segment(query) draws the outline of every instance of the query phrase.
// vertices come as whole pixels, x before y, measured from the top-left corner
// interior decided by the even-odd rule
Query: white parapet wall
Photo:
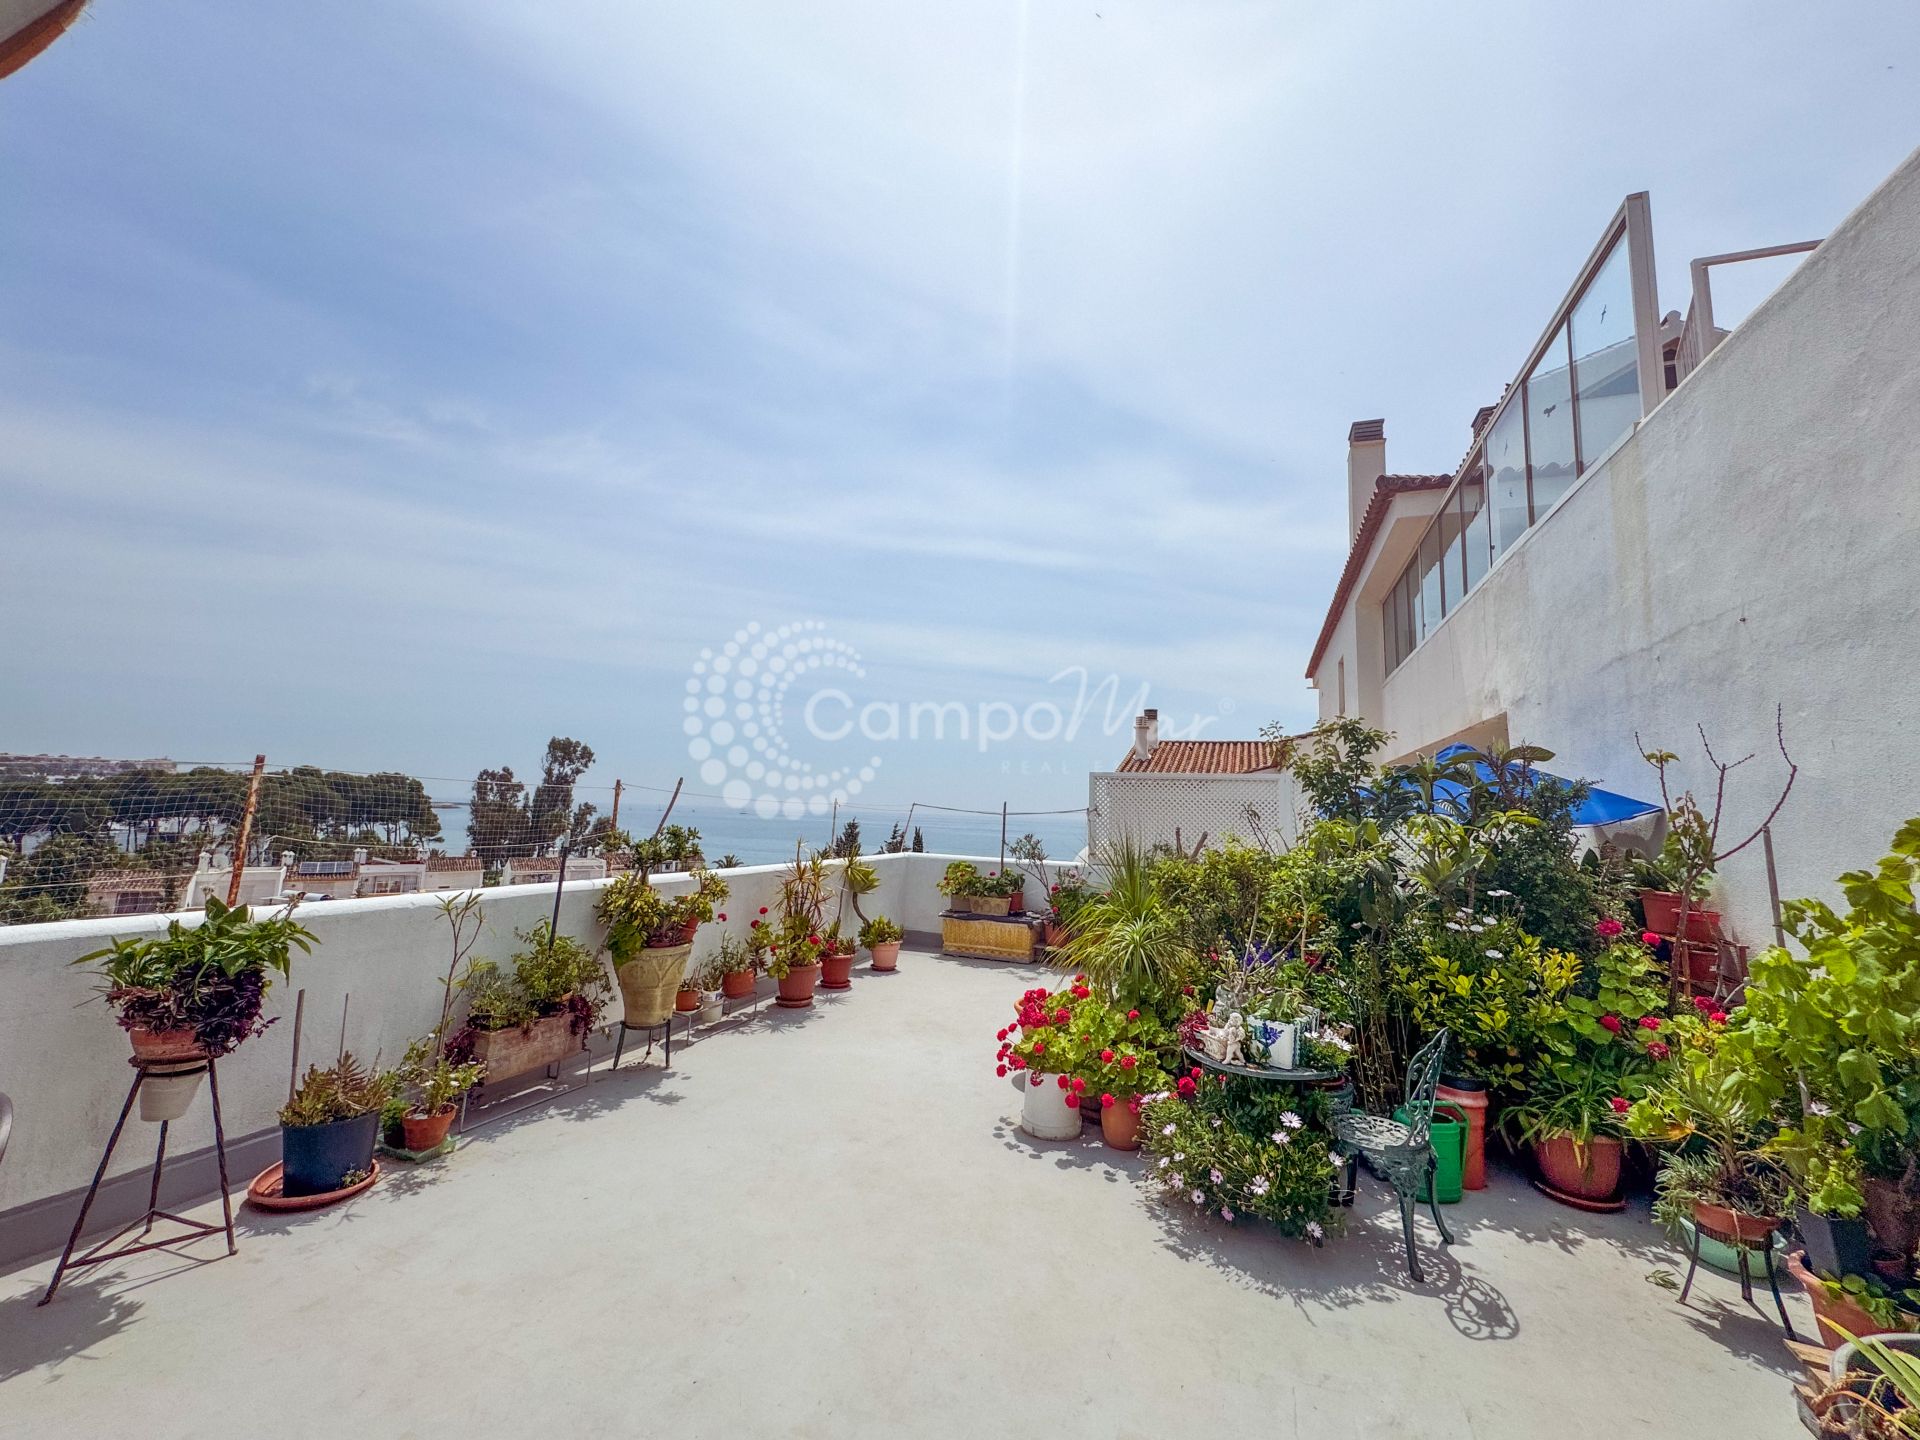
[[[73,1193],[87,1186],[132,1080],[126,1037],[98,998],[96,977],[70,962],[121,937],[160,933],[175,916],[141,915],[0,928],[0,1086],[17,1108],[11,1144],[0,1168],[0,1262],[58,1244],[72,1218]],[[346,1047],[365,1060],[397,1061],[410,1040],[431,1030],[438,1018],[451,944],[437,894],[307,903],[297,913],[319,941],[310,955],[295,955],[291,981],[276,983],[266,1005],[273,1027],[218,1064],[224,1118],[230,1149],[273,1131],[290,1082],[296,995],[305,991],[302,1060],[331,1061],[340,1044],[343,1009]],[[885,914],[916,936],[937,933],[944,900],[935,887],[950,860],[965,857],[990,870],[992,858],[905,853],[869,857],[882,879],[879,889],[861,902],[868,916]],[[505,961],[521,945],[516,936],[549,918],[554,906],[552,885],[482,889],[484,924],[471,955]],[[754,866],[723,871],[733,893],[720,908],[729,918],[700,928],[695,963],[729,935],[744,937],[764,905],[770,919],[778,914],[781,866]],[[560,930],[599,946],[605,936],[593,913],[605,881],[569,882],[561,895]],[[212,1146],[211,1112],[204,1092],[169,1135],[169,1154],[186,1157]],[[154,1128],[135,1119],[115,1155],[109,1177],[142,1173],[151,1162]],[[212,1172],[185,1158],[182,1185]],[[666,892],[682,890],[691,882],[674,874],[655,881]],[[244,1166],[231,1180],[242,1188],[254,1171]],[[858,926],[849,908],[845,928]]]

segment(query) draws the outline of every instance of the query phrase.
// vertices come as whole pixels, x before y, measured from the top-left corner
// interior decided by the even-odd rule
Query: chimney
[[[295,868],[296,856],[294,851],[288,850],[280,852],[280,866],[283,871],[291,872]]]
[[[352,853],[353,863],[360,866],[366,865],[368,861],[368,850],[363,847],[356,847]]]
[[[1350,538],[1358,533],[1360,525],[1374,494],[1377,482],[1386,472],[1384,426],[1384,419],[1358,420],[1350,426],[1348,469],[1349,491],[1349,524]]]
[[[1158,716],[1156,708],[1148,708],[1136,719],[1134,729],[1133,754],[1144,761],[1151,756],[1158,743]]]

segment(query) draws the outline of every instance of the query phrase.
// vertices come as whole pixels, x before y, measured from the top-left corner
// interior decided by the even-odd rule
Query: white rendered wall
[[[1837,874],[1872,863],[1899,822],[1920,811],[1920,626],[1920,154],[1915,154],[1605,462],[1500,560],[1481,585],[1384,684],[1379,722],[1410,750],[1505,713],[1508,736],[1556,750],[1555,771],[1656,800],[1655,780],[1634,742],[1679,753],[1681,777],[1699,791],[1712,786],[1695,727],[1702,724],[1723,760],[1757,752],[1730,780],[1726,832],[1743,836],[1773,799],[1784,769],[1773,746],[1776,704],[1801,775],[1773,833],[1783,896],[1834,895]],[[1740,939],[1763,944],[1772,938],[1764,865],[1757,845],[1724,868],[1721,898]]]
[[[68,963],[116,937],[158,933],[172,916],[139,915],[0,928],[0,1087],[16,1104],[15,1128],[0,1176],[0,1213],[87,1185],[130,1082],[128,1042],[104,1005],[96,1002],[91,972]],[[409,1040],[430,1030],[439,1016],[441,978],[448,964],[447,930],[436,896],[417,894],[310,903],[298,915],[320,940],[310,956],[295,955],[292,982],[274,985],[266,1013],[282,1017],[264,1037],[247,1042],[219,1066],[228,1139],[273,1128],[289,1082],[295,992],[307,991],[302,1060],[330,1061],[338,1044],[343,1000],[350,995],[346,1044],[361,1058],[397,1061]],[[937,932],[943,901],[934,886],[952,856],[907,853],[870,857],[881,877],[881,888],[861,902],[868,916],[886,914],[913,932]],[[483,889],[485,924],[473,956],[505,960],[519,946],[514,934],[544,921],[552,910],[553,886]],[[757,866],[723,871],[733,891],[721,908],[729,920],[700,927],[695,963],[729,934],[744,936],[762,904],[777,915],[780,866]],[[605,938],[592,913],[604,880],[569,884],[562,893],[561,930],[597,944]],[[184,1153],[213,1143],[205,1090],[170,1134],[170,1152]],[[154,1127],[135,1120],[116,1155],[112,1175],[136,1171],[151,1162]],[[658,879],[662,891],[677,892],[691,883],[682,875]],[[996,862],[972,857],[984,870]],[[858,926],[849,908],[845,928]]]

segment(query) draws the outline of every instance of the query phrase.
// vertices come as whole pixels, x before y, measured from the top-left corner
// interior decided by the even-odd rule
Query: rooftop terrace
[[[0,1434],[45,1437],[137,1432],[150,1436],[537,1434],[979,1435],[1032,1415],[1058,1435],[1480,1436],[1604,1433],[1616,1436],[1793,1436],[1778,1324],[1740,1301],[1735,1282],[1704,1270],[1687,1309],[1648,1280],[1683,1263],[1641,1210],[1593,1217],[1552,1204],[1505,1171],[1448,1212],[1460,1243],[1447,1252],[1421,1221],[1427,1284],[1409,1282],[1386,1192],[1365,1180],[1345,1234],[1317,1250],[1270,1230],[1168,1213],[1135,1181],[1149,1160],[1103,1147],[1094,1128],[1079,1142],[1039,1143],[1015,1128],[1020,1097],[981,1062],[1013,999],[1044,971],[909,951],[892,977],[856,967],[853,988],[677,1047],[671,1072],[655,1057],[474,1133],[450,1159],[393,1175],[337,1208],[287,1217],[242,1211],[237,1256],[212,1241],[70,1277],[51,1306],[33,1308],[51,1265],[38,1262],[0,1278]]]

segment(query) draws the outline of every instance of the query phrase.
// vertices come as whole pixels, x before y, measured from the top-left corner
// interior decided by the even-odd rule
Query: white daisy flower
[[[1489,947],[1484,952],[1487,958],[1500,959],[1504,958],[1503,952],[1497,949]]]
[[[1281,1124],[1292,1131],[1302,1128],[1303,1122],[1300,1116],[1296,1112],[1289,1111],[1283,1113],[1280,1118]]]
[[[1210,1169],[1210,1177],[1213,1183],[1217,1185],[1223,1183],[1223,1176],[1221,1171],[1217,1168]]]
[[[1270,1186],[1266,1176],[1262,1175],[1254,1178],[1249,1185],[1249,1189],[1257,1196],[1263,1196],[1268,1193]]]
[[[1311,1240],[1318,1242],[1324,1237],[1324,1231],[1318,1223],[1309,1221],[1306,1227],[1306,1233]]]
[[[1205,1194],[1200,1190],[1196,1189],[1191,1192],[1191,1200],[1196,1205],[1201,1205],[1205,1203]]]
[[[1223,1206],[1220,1212],[1222,1218],[1231,1223],[1235,1219],[1235,1215],[1230,1207]]]
[[[1158,1168],[1164,1170],[1168,1168],[1171,1162],[1167,1157],[1161,1157],[1158,1161]]]
[[[1170,1122],[1163,1126],[1161,1132],[1163,1136],[1171,1136],[1175,1133],[1176,1127],[1174,1123]]]

